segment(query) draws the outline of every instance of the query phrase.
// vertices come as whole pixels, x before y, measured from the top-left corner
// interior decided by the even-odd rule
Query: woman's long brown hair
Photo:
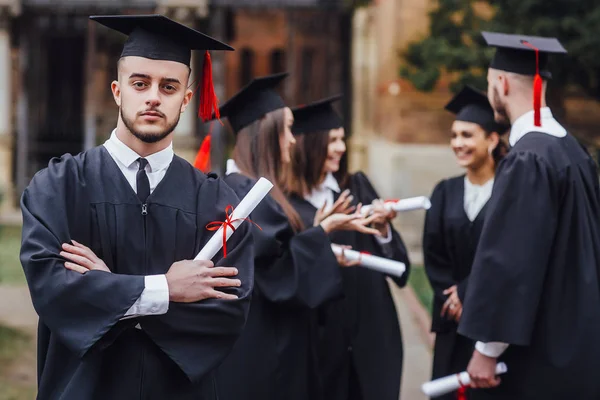
[[[236,144],[233,153],[233,158],[242,174],[254,179],[264,177],[272,182],[274,186],[270,192],[271,197],[281,206],[291,225],[297,233],[305,228],[299,215],[287,199],[282,189],[283,184],[286,178],[289,165],[282,163],[279,135],[284,133],[285,113],[283,108],[266,114],[265,116],[240,130],[237,134]]]
[[[328,153],[329,137],[329,131],[319,131],[296,136],[296,145],[292,155],[292,164],[291,173],[286,181],[285,188],[288,193],[292,193],[301,197],[308,194],[320,184],[323,178],[324,168]],[[348,180],[348,173],[347,150],[340,160],[340,168],[334,175],[339,184],[342,189],[346,187]]]

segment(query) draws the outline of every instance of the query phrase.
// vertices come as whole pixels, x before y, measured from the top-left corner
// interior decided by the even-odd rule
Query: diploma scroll
[[[406,265],[401,262],[358,252],[354,250],[344,248],[336,244],[332,244],[331,247],[334,253],[339,256],[343,253],[345,258],[350,261],[360,261],[360,266],[392,276],[401,277],[406,270]]]
[[[422,196],[414,197],[398,200],[385,201],[384,206],[389,210],[393,210],[397,212],[409,211],[423,209],[427,210],[431,207],[431,203],[428,197]],[[361,208],[363,215],[368,215],[372,209],[372,205],[368,205]]]
[[[233,211],[232,215],[228,219],[231,221],[231,225],[236,229],[250,214],[266,196],[274,185],[268,180],[261,177]],[[224,223],[220,227],[201,250],[195,258],[195,260],[210,260],[220,251],[223,246],[225,241],[229,239],[233,233],[235,229],[227,229],[228,224]],[[226,229],[224,237],[223,229]]]
[[[423,393],[430,397],[435,397],[450,393],[457,390],[462,386],[467,386],[471,383],[469,373],[465,371],[458,374],[451,375],[427,382],[422,385],[422,389]],[[501,362],[496,365],[496,376],[507,372],[507,367],[505,363]]]

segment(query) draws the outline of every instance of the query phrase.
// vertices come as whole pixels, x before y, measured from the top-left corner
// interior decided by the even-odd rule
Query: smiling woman
[[[432,331],[436,332],[433,367],[433,379],[465,370],[473,349],[473,342],[461,336],[456,332],[462,313],[462,307],[475,250],[484,221],[486,204],[491,194],[496,166],[506,152],[506,144],[499,138],[508,128],[495,122],[493,110],[484,94],[467,86],[445,108],[456,115],[452,128],[450,144],[456,156],[458,164],[467,171],[464,175],[443,180],[435,188],[431,197],[432,206],[427,213],[423,239],[423,247],[426,273],[434,292],[432,312]],[[448,400],[456,398],[452,394],[439,399]]]

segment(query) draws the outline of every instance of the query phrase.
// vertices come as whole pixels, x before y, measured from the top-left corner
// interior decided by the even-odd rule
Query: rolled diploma
[[[404,273],[406,269],[406,265],[401,262],[371,255],[366,254],[362,254],[356,251],[348,249],[345,249],[338,245],[332,243],[331,247],[335,255],[341,255],[343,250],[345,258],[351,261],[356,261],[360,260],[360,266],[390,275],[401,277]]]
[[[462,383],[465,387],[470,384],[470,375],[465,371],[459,374],[455,374],[440,378],[423,384],[422,389],[423,393],[430,397],[434,397],[443,395],[459,389]],[[501,362],[496,365],[496,376],[507,372],[507,367],[505,363]]]
[[[250,214],[258,205],[270,191],[273,185],[269,180],[261,177],[233,211],[231,216],[232,224],[236,229]],[[223,226],[221,226],[203,247],[195,258],[195,260],[211,260],[219,251],[223,245]],[[228,226],[226,233],[226,238],[228,241],[234,231]]]
[[[408,211],[423,209],[427,210],[431,207],[431,203],[428,197],[422,196],[418,196],[420,197],[415,197],[403,199],[396,201],[385,201],[384,206],[389,210],[393,210],[397,212]],[[368,215],[371,211],[372,205],[362,206],[361,210],[363,214]]]

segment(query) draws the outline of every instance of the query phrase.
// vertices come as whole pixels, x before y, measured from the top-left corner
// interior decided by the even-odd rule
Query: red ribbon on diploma
[[[226,245],[227,237],[227,227],[230,227],[234,233],[236,229],[233,225],[234,222],[241,220],[246,220],[252,223],[262,230],[260,226],[252,221],[248,218],[240,218],[232,220],[231,215],[234,209],[232,205],[228,205],[225,209],[225,213],[226,217],[225,221],[211,221],[206,225],[206,229],[210,231],[218,231],[223,226],[223,257],[226,258],[227,256],[227,249]]]

